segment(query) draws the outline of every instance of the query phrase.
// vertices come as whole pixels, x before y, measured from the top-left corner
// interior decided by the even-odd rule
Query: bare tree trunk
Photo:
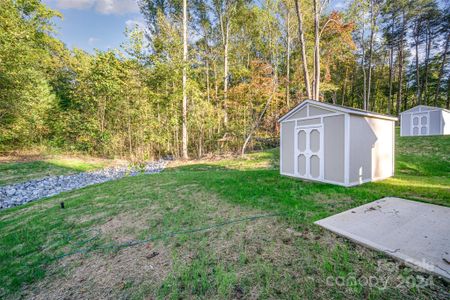
[[[404,112],[407,108],[408,100],[408,86],[405,84],[404,88],[405,90],[404,96],[405,95],[403,103],[403,110]]]
[[[389,72],[389,88],[388,109],[388,114],[391,114],[393,109],[393,99],[392,95],[393,85],[393,79],[394,73],[393,75],[394,69],[393,71],[394,65],[393,61],[394,59],[394,45],[392,39],[390,42],[390,51]],[[394,34],[394,27],[396,20],[395,16],[392,17],[391,30],[391,36],[395,35]]]
[[[200,129],[200,133],[198,141],[199,144],[198,149],[198,156],[200,159],[203,155],[203,138],[204,140],[203,136],[204,134],[203,125]]]
[[[314,35],[315,39],[314,46],[314,79],[313,94],[314,100],[320,100],[319,96],[320,92],[320,46],[319,25],[320,27],[319,21],[319,17],[320,11],[319,4],[320,6],[319,0],[314,0]]]
[[[129,115],[127,124],[128,126],[128,136],[129,152],[129,156],[131,159],[133,151],[132,146],[132,141],[131,126],[131,122],[130,117]]]
[[[375,71],[373,75],[374,79],[374,83],[373,94],[375,97],[373,97],[372,107],[372,111],[378,111],[380,112],[382,107],[384,110],[384,103],[381,98],[379,102],[378,101],[379,107],[379,109],[377,109],[377,96],[376,98],[377,93],[379,86],[380,78],[381,80],[385,79],[383,77],[385,73],[385,69],[387,57],[387,53],[383,48],[382,52],[384,53],[382,62],[382,66],[380,70],[380,75],[376,76],[376,75]]]
[[[355,85],[357,74],[357,64],[355,64],[355,68],[352,72],[351,80],[351,84],[349,100],[348,106],[353,107],[354,97],[355,89]]]
[[[298,32],[299,40],[301,48],[302,56],[303,74],[305,83],[305,87],[308,99],[312,99],[313,97],[311,92],[311,88],[308,68],[306,52],[306,45],[303,28],[303,17],[300,5],[300,0],[294,0],[295,4],[297,17],[298,21]]]
[[[207,99],[209,103],[211,99],[210,98],[210,87],[209,64],[209,60],[207,57],[206,62],[206,83],[207,95]]]
[[[373,45],[375,26],[375,19],[373,9],[373,1],[375,0],[371,0],[370,3],[370,21],[371,31],[369,44],[369,48],[368,69],[368,79],[367,90],[366,105],[365,110],[370,110],[370,101],[371,87],[372,67],[373,46]]]
[[[275,73],[273,82],[273,86],[272,91],[268,99],[267,100],[264,108],[256,122],[252,125],[252,127],[249,132],[246,139],[245,140],[241,150],[241,156],[244,156],[246,148],[252,136],[259,126],[272,100],[273,99],[278,86],[278,82],[276,73]]]
[[[447,82],[447,96],[446,109],[450,109],[450,76]]]
[[[366,110],[367,110],[367,77],[365,65],[365,47],[364,43],[365,27],[363,23],[362,27],[361,42],[362,54],[361,61],[361,65],[363,73],[363,109]]]
[[[390,54],[389,63],[389,88],[388,107],[388,114],[391,114],[392,110],[392,98],[393,76],[393,56],[394,51],[392,45],[391,48],[389,50]]]
[[[400,112],[401,106],[402,96],[403,74],[403,67],[404,61],[403,55],[404,49],[404,42],[406,26],[406,18],[404,10],[402,13],[402,29],[400,38],[399,53],[399,58],[398,56],[399,64],[399,78],[398,87],[397,100],[396,115],[398,116]]]
[[[228,93],[228,50],[229,36],[229,32],[230,26],[228,20],[225,25],[225,29],[223,42],[224,46],[224,86],[223,90],[224,96],[223,102],[224,112],[224,126],[226,127],[228,124],[228,105],[227,103]]]
[[[287,8],[287,13],[286,17],[287,21],[286,27],[287,33],[287,53],[286,72],[286,103],[287,107],[290,107],[290,9],[288,5]]]
[[[428,87],[428,82],[429,64],[429,60],[431,49],[431,44],[432,40],[429,25],[427,25],[426,51],[425,56],[425,66],[424,77],[424,81],[422,82],[421,97],[425,101],[420,101],[426,105],[428,104],[428,95],[427,91]]]
[[[341,99],[341,105],[344,105],[345,101],[345,96],[347,83],[348,71],[348,67],[346,67],[345,72],[344,80],[343,85]]]
[[[215,59],[214,61],[213,67],[214,79],[214,83],[215,101],[217,101],[218,97],[218,83],[217,66]]]
[[[418,20],[415,26],[414,32],[415,50],[415,58],[416,78],[416,104],[419,105],[421,104],[420,93],[420,86],[419,57],[419,30],[420,32],[419,25],[420,27]]]
[[[442,55],[442,60],[439,72],[435,94],[434,101],[434,106],[437,106],[438,104],[438,100],[440,89],[440,84],[442,77],[446,61],[447,54],[449,45],[450,34],[450,30],[447,35],[447,37],[444,48],[444,51]]]
[[[188,151],[187,147],[188,143],[187,122],[187,57],[188,53],[187,42],[187,0],[183,0],[183,77],[182,81],[183,87],[182,115],[182,155],[183,159],[188,159]]]

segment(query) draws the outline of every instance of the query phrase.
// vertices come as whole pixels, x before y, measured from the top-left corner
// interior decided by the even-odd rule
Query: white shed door
[[[417,136],[418,135],[428,135],[429,133],[429,114],[427,113],[422,113],[418,114],[412,114],[411,123],[411,135]]]
[[[295,172],[298,177],[313,179],[323,179],[323,129],[321,125],[314,125],[316,126],[301,127],[297,127],[295,133]]]

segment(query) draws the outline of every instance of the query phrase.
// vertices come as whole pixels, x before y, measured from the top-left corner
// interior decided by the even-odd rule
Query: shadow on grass
[[[94,163],[88,162],[78,159],[50,159],[46,160],[43,160],[27,162],[22,162],[0,163],[0,186],[18,183],[47,176],[65,175],[74,173],[87,171],[102,167],[103,163]]]
[[[281,176],[278,169],[246,169],[249,165],[239,163],[228,167],[226,163],[216,164],[201,163],[169,168],[160,174],[129,177],[61,194],[54,197],[9,210],[0,211],[0,278],[4,283],[4,296],[20,290],[23,285],[32,283],[45,276],[47,266],[52,263],[52,256],[59,253],[68,245],[69,241],[59,240],[57,234],[63,232],[73,236],[99,225],[106,224],[116,216],[126,214],[132,216],[132,225],[144,221],[144,232],[153,232],[176,230],[180,227],[192,227],[214,221],[203,213],[208,206],[209,212],[220,212],[221,203],[256,209],[268,213],[281,213],[286,224],[296,230],[313,232],[319,237],[323,231],[312,223],[317,220],[372,201],[387,196],[401,197],[448,205],[450,195],[446,190],[448,179],[414,176],[401,176],[383,181],[350,188],[321,183],[314,183]],[[60,201],[65,201],[67,209],[61,210],[58,205]],[[201,207],[198,201],[200,194],[205,199]],[[219,219],[225,217],[219,214],[214,216]],[[143,212],[147,212],[146,218],[139,214]],[[42,251],[50,245],[52,250]]]
[[[400,175],[382,181],[364,184],[359,186],[348,188],[329,184],[305,181],[280,175],[278,169],[268,169],[241,170],[213,164],[192,164],[194,165],[182,166],[168,169],[163,173],[170,174],[177,174],[179,179],[190,180],[205,187],[219,194],[224,198],[238,204],[244,204],[263,209],[280,209],[288,211],[307,210],[310,214],[315,211],[320,211],[320,217],[324,216],[325,211],[331,214],[376,200],[385,197],[399,197],[450,206],[450,199],[449,178],[437,176],[422,176]]]

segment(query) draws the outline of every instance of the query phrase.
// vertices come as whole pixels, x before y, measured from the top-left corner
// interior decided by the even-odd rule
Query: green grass
[[[385,196],[396,196],[450,206],[450,163],[448,150],[450,136],[421,138],[399,138],[397,144],[397,159],[396,176],[390,179],[351,188],[302,181],[280,176],[278,169],[278,150],[250,154],[247,158],[202,162],[169,168],[161,174],[136,176],[89,187],[0,212],[0,298],[29,297],[35,295],[43,297],[96,298],[102,297],[139,299],[146,298],[262,298],[383,299],[448,298],[449,284],[435,278],[433,287],[418,288],[410,284],[411,280],[420,280],[429,276],[419,274],[406,267],[393,267],[395,263],[380,253],[358,246],[351,242],[335,236],[313,224],[314,221]],[[276,213],[283,215],[213,227],[217,224],[250,216]],[[160,236],[151,242],[117,250],[114,246],[130,240],[139,240]],[[210,230],[178,234],[169,238],[167,233],[212,226]],[[357,280],[374,276],[381,282],[373,287],[362,284]],[[349,279],[344,286],[331,284],[326,280],[340,276]],[[81,249],[89,252],[55,259],[61,255]],[[58,207],[63,200],[67,207],[63,210]]]
[[[87,171],[103,167],[105,164],[102,162],[94,161],[90,161],[74,158],[54,158],[29,162],[20,162],[0,163],[0,186],[17,183],[29,180],[43,177],[51,175],[64,175],[78,172]]]

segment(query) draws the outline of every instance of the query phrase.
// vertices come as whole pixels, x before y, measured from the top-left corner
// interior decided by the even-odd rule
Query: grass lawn
[[[77,172],[87,171],[95,169],[101,168],[107,165],[106,160],[101,160],[60,156],[27,162],[6,162],[0,163],[0,185],[7,185],[52,175],[65,175]]]
[[[385,196],[396,196],[450,206],[450,136],[446,137],[398,138],[396,172],[395,178],[351,188],[302,181],[280,176],[278,168],[278,150],[250,154],[246,159],[203,161],[175,165],[158,175],[140,175],[89,187],[0,212],[0,298],[36,297],[41,298],[170,298],[174,299],[187,298],[253,298],[388,299],[448,299],[450,284],[397,264],[382,254],[354,244],[314,225],[314,221]],[[61,201],[65,201],[66,209],[58,208]],[[376,278],[369,284],[364,283],[367,278]]]

